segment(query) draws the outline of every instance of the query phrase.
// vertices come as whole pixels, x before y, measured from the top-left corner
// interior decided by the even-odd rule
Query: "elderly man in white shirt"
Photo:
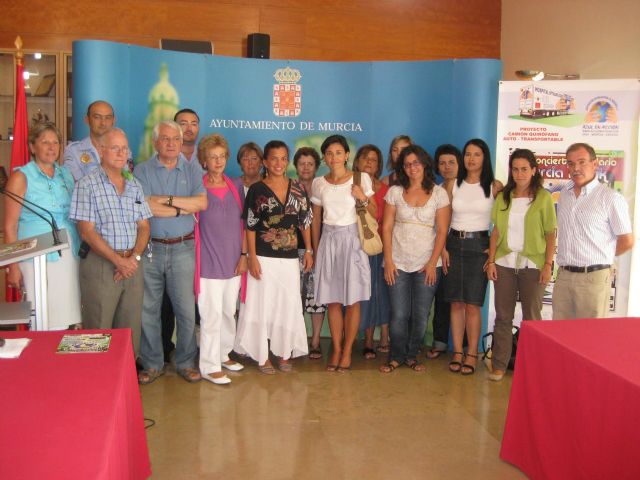
[[[606,317],[609,310],[609,303],[612,267],[615,257],[633,248],[634,240],[627,202],[621,194],[598,182],[596,175],[598,164],[594,148],[585,143],[577,143],[570,146],[566,151],[567,165],[571,180],[561,192],[558,204],[558,248],[557,261],[559,269],[553,292],[553,319],[594,318]]]

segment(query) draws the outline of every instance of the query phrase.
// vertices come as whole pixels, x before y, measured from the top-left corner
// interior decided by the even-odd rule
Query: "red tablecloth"
[[[524,322],[520,335],[517,356],[517,365],[513,381],[500,457],[515,465],[533,479],[640,479],[640,318],[623,318],[619,319],[593,319],[535,322]]]
[[[0,359],[0,479],[138,479],[147,478],[151,473],[140,396],[137,383],[130,330],[109,330],[112,335],[110,349],[107,353],[57,354],[56,349],[63,334],[77,332],[0,332],[0,336],[7,338],[27,337],[33,339],[18,359]]]

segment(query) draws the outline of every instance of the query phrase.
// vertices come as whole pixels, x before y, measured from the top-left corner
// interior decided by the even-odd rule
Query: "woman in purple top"
[[[232,381],[222,372],[222,367],[232,371],[238,371],[244,368],[241,364],[230,360],[228,355],[233,348],[236,331],[236,324],[234,316],[241,283],[241,274],[247,270],[246,243],[243,227],[242,213],[244,198],[243,184],[240,179],[231,179],[223,173],[229,157],[228,143],[222,135],[213,134],[201,139],[198,148],[198,159],[208,172],[203,176],[203,184],[207,190],[208,204],[207,209],[199,213],[199,221],[196,225],[196,294],[201,318],[199,367],[203,378],[216,384],[227,384]]]

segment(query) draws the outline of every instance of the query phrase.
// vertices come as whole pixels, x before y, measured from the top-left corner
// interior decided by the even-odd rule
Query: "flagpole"
[[[21,37],[17,36],[15,41],[16,51],[15,55],[16,63],[15,104],[15,109],[12,150],[10,168],[10,174],[16,168],[27,164],[29,160],[28,141],[27,143],[28,131],[28,126],[26,100],[24,77],[24,54],[22,49],[23,43]]]
[[[28,128],[26,100],[24,81],[24,54],[22,49],[23,45],[21,37],[17,36],[14,43],[16,47],[15,57],[16,63],[15,104],[15,111],[13,133],[13,137],[9,175],[17,168],[27,164],[29,160],[28,139]],[[9,287],[7,283],[5,294],[6,301],[13,302],[21,300],[21,290]],[[18,329],[24,328],[21,324]]]

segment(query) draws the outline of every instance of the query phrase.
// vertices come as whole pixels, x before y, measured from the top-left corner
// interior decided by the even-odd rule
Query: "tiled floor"
[[[377,372],[382,358],[366,362],[358,352],[350,373],[325,373],[325,361],[295,360],[293,373],[268,376],[258,372],[253,362],[247,361],[245,371],[230,374],[232,385],[219,386],[206,382],[188,384],[177,376],[172,367],[155,383],[141,388],[145,416],[157,422],[147,432],[154,479],[372,479],[510,479],[525,478],[519,470],[501,461],[498,456],[511,382],[511,373],[500,383],[488,382],[486,369],[480,365],[477,374],[467,377],[447,372],[448,357],[426,361],[428,371],[418,374],[405,366],[387,375]]]

